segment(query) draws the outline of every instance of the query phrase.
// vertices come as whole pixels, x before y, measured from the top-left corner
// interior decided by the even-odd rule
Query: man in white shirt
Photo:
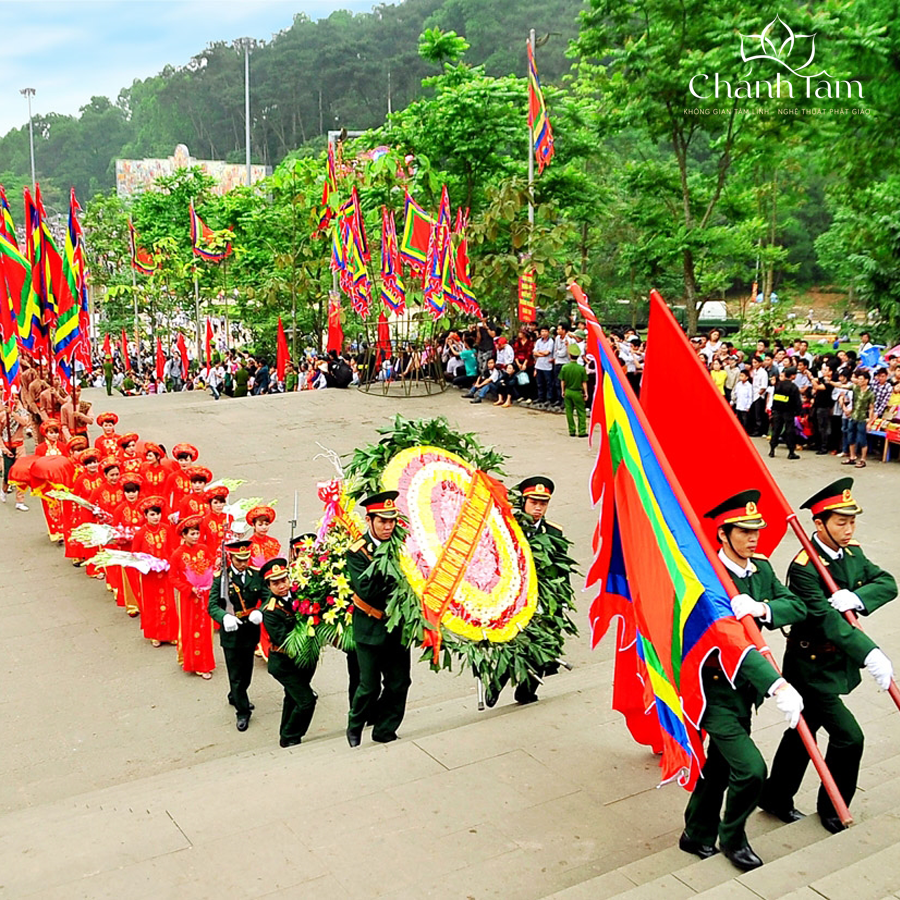
[[[555,406],[562,406],[562,395],[560,389],[559,375],[562,367],[569,362],[569,344],[575,341],[569,334],[569,327],[567,323],[559,322],[557,329],[557,334],[554,340],[553,359],[553,378],[551,395],[548,401]]]
[[[769,384],[769,371],[763,367],[758,357],[754,357],[751,361],[751,381],[753,386],[754,398],[750,419],[752,428],[751,436],[764,436],[768,430],[768,421],[766,413],[766,403]]]
[[[538,394],[536,407],[551,401],[553,388],[553,363],[554,341],[547,326],[543,326],[540,331],[540,336],[535,342],[533,354],[535,361],[535,371]]]
[[[505,337],[499,336],[496,342],[496,367],[502,372],[506,365],[514,363],[515,359],[514,350]]]

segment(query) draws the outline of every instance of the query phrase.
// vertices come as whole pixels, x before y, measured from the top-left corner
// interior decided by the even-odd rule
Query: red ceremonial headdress
[[[274,522],[276,517],[274,509],[268,506],[257,506],[250,509],[246,515],[246,520],[248,524],[253,525],[256,519],[261,518],[268,518],[269,522]]]

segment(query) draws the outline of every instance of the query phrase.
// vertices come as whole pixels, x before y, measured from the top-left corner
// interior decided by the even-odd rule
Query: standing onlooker
[[[561,370],[569,361],[568,345],[575,340],[569,336],[569,324],[561,321],[557,327],[557,333],[554,340],[553,361],[553,371],[552,392],[550,400],[552,405],[561,406],[563,400],[560,379]]]
[[[486,369],[488,359],[493,358],[494,352],[494,343],[493,336],[485,321],[481,320],[478,324],[475,339],[475,346],[477,361],[477,368],[478,372],[482,372]]]
[[[867,370],[859,369],[856,373],[856,383],[853,388],[853,406],[850,416],[850,424],[849,428],[850,438],[848,450],[849,457],[841,463],[847,465],[853,464],[858,468],[865,468],[868,449],[867,429],[874,419],[874,410],[875,396],[870,387],[870,376]]]
[[[766,396],[769,384],[769,374],[767,369],[763,366],[759,357],[754,356],[751,361],[751,382],[753,387],[754,399],[751,415],[751,420],[753,427],[752,436],[764,436],[768,431],[768,421],[766,411]]]
[[[749,371],[741,370],[738,374],[738,380],[731,394],[731,403],[743,428],[748,434],[752,434],[753,424],[751,420],[751,410],[754,400],[754,393],[752,384],[749,379]]]
[[[814,419],[817,442],[817,455],[827,455],[831,423],[832,411],[834,405],[832,397],[833,390],[832,377],[832,372],[827,363],[823,363],[818,376],[812,379],[811,386]]]
[[[772,427],[769,457],[774,457],[779,441],[782,437],[788,449],[788,459],[799,459],[799,455],[795,454],[796,440],[796,432],[794,422],[794,418],[802,413],[802,403],[798,389],[793,382],[797,372],[796,367],[790,366],[784,369],[780,379],[776,384],[772,399]]]
[[[547,326],[542,326],[540,330],[540,337],[535,341],[533,353],[535,361],[535,373],[537,384],[537,399],[538,405],[552,402],[553,393],[553,363],[554,341]]]

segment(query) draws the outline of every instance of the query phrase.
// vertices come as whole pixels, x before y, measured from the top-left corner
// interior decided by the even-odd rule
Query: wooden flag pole
[[[795,512],[786,519],[821,577],[828,591],[832,594],[838,591],[839,587],[819,556],[810,539],[798,520]],[[899,710],[900,708],[900,691],[896,682],[892,680],[888,693]],[[858,616],[852,611],[848,610],[842,613],[844,617],[853,627],[862,629]]]

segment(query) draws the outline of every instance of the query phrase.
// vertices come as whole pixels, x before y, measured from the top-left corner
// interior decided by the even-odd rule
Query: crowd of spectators
[[[788,448],[788,459],[800,459],[797,449],[813,450],[817,455],[836,455],[843,465],[865,468],[870,448],[883,448],[882,442],[900,431],[900,357],[890,352],[884,359],[866,331],[861,333],[857,349],[834,349],[814,354],[805,339],[798,338],[788,343],[759,340],[753,352],[746,352],[723,340],[721,331],[715,329],[690,339],[717,389],[725,396],[749,436],[769,438],[769,457],[774,457],[781,442]]]

